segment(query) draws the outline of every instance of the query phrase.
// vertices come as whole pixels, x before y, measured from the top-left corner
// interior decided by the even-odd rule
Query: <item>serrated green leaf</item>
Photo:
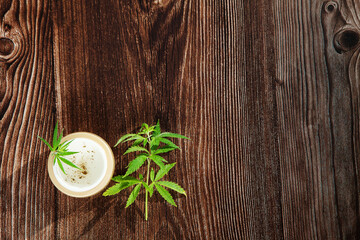
[[[58,139],[57,138],[57,142],[56,145],[59,146],[63,136],[63,128]]]
[[[143,142],[143,140],[142,139],[138,139],[135,141],[134,142],[132,145],[133,146],[137,146]]]
[[[149,189],[150,189],[149,193],[150,193],[149,195],[151,198],[154,192],[154,185],[152,184],[150,184]]]
[[[169,152],[175,150],[176,148],[168,146],[168,145],[164,146],[163,146],[154,151],[154,154],[159,154]]]
[[[60,150],[65,151],[67,148],[71,143],[71,141],[72,143],[74,139],[66,141],[64,143],[60,144],[61,145],[57,148]]]
[[[155,158],[160,161],[167,163],[168,161],[159,155],[153,154],[151,155],[152,159]]]
[[[124,176],[124,177],[129,175],[136,171],[137,170],[143,165],[147,158],[145,155],[140,155],[137,157],[129,163],[127,172],[126,173]]]
[[[159,184],[163,186],[171,189],[181,194],[184,194],[186,197],[186,193],[184,189],[176,183],[168,181],[158,181],[157,184]]]
[[[112,180],[120,183],[121,182],[137,183],[142,182],[137,179],[131,176],[125,176],[119,175],[114,177],[113,176]]]
[[[72,152],[62,151],[58,151],[59,155],[64,156],[65,156],[76,154],[80,152]]]
[[[151,190],[151,189],[146,182],[142,181],[142,184],[147,191],[150,192]]]
[[[59,159],[66,164],[70,166],[79,170],[83,170],[77,166],[73,163],[67,159],[60,156],[58,156]]]
[[[147,152],[148,154],[148,150],[142,147],[138,146],[133,146],[129,147],[123,155],[125,155],[129,153],[134,152],[140,151]]]
[[[143,141],[143,146],[145,147],[148,142],[148,139],[146,137]]]
[[[155,126],[154,131],[152,135],[154,137],[155,137],[161,133],[160,125],[160,121],[158,120],[156,125]]]
[[[154,180],[155,172],[153,168],[152,167],[150,174],[150,178],[153,183]]]
[[[160,194],[167,202],[176,207],[177,207],[177,206],[174,201],[170,193],[164,188],[160,185],[156,183],[155,182],[155,186],[157,190]]]
[[[136,134],[135,136],[128,138],[122,142],[126,142],[134,140],[141,140],[141,142],[145,139],[147,138],[144,137]]]
[[[57,158],[57,162],[60,168],[65,175],[67,175],[65,171],[64,170],[63,166],[59,158]]]
[[[156,138],[152,137],[150,143],[149,142],[151,151],[155,151],[158,147],[160,143],[160,141]]]
[[[55,127],[53,135],[53,145],[54,149],[56,149],[58,145],[57,143],[58,137],[58,122],[57,120]]]
[[[158,181],[159,180],[167,174],[171,169],[172,168],[174,167],[176,163],[171,163],[173,164],[168,164],[166,165],[158,171],[155,177],[155,181]]]
[[[44,139],[42,137],[38,136],[39,139],[48,146],[51,151],[54,151],[53,147]]]
[[[107,189],[103,194],[103,196],[107,196],[114,195],[118,193],[124,189],[125,189],[133,185],[135,185],[135,182],[134,184],[126,183],[118,183],[113,186]]]
[[[115,147],[125,140],[126,139],[130,137],[137,135],[135,134],[126,134],[122,136],[115,145],[114,147]]]
[[[137,184],[131,193],[127,201],[125,208],[129,207],[136,199],[138,195],[141,188],[142,184],[138,184],[138,186]]]
[[[158,137],[163,137],[161,138],[168,137],[175,138],[190,139],[187,137],[179,134],[167,132],[164,132],[160,134],[159,133]]]
[[[159,141],[165,143],[167,146],[172,147],[177,149],[181,149],[179,147],[170,140],[165,138],[160,138],[162,137],[158,138]]]
[[[164,163],[163,163],[162,159],[160,159],[159,160],[158,155],[150,155],[149,158],[155,162],[160,168],[163,168],[164,167]]]

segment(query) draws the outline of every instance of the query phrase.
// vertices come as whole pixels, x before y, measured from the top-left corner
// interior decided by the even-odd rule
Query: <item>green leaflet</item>
[[[127,176],[131,174],[136,171],[143,165],[147,158],[148,157],[144,155],[140,155],[137,157],[129,163],[127,172],[126,173],[124,176]]]
[[[56,122],[56,123],[53,135],[53,144],[55,150],[58,146],[57,141],[58,143],[58,122]]]
[[[174,201],[170,193],[164,188],[160,185],[156,183],[155,182],[155,186],[157,190],[160,194],[167,202],[176,207],[177,207],[177,206]]]
[[[164,163],[163,163],[162,159],[158,158],[158,156],[156,155],[150,155],[149,158],[153,160],[160,168],[163,168],[164,167]]]
[[[148,153],[148,150],[142,147],[138,146],[131,146],[131,147],[127,149],[127,151],[122,155],[125,155],[132,152],[143,151]]]
[[[37,137],[48,146],[51,151],[53,151],[53,149],[51,145],[44,139],[39,136]]]
[[[57,158],[57,162],[60,168],[65,175],[67,175],[65,171],[64,170],[63,166],[59,158]]]
[[[163,137],[161,138],[168,137],[175,138],[190,139],[187,137],[179,134],[167,132],[165,132],[160,134],[159,133],[158,137]]]
[[[59,159],[66,164],[72,167],[77,169],[82,170],[81,168],[77,166],[73,163],[67,159],[60,156],[58,156]]]
[[[155,160],[167,163],[167,160],[166,160],[162,157],[158,155],[154,154],[153,154],[150,156],[149,157],[154,160],[155,158]]]
[[[152,167],[150,174],[150,178],[152,182],[154,181],[154,177],[155,173],[154,169]]]
[[[118,183],[111,187],[106,190],[103,194],[103,196],[107,196],[114,195],[118,193],[124,189],[125,189],[135,184],[136,183],[128,183],[124,182],[126,183]]]
[[[158,181],[159,180],[167,174],[170,170],[170,169],[174,167],[176,163],[171,163],[173,164],[168,164],[166,165],[157,172],[155,179],[155,181]]]
[[[136,135],[137,134],[126,134],[122,136],[115,145],[114,147],[115,147],[126,139],[132,137]]]
[[[141,188],[142,184],[138,184],[138,186],[137,184],[131,193],[127,201],[126,206],[125,208],[129,207],[136,199],[138,195]]]
[[[168,146],[168,145],[161,147],[154,151],[154,154],[159,154],[169,152],[175,149],[176,149],[176,148]]]
[[[168,181],[158,181],[157,184],[158,184],[171,189],[181,194],[184,194],[186,197],[186,193],[184,189],[176,183]]]
[[[158,139],[159,141],[164,143],[170,147],[174,148],[175,149],[180,149],[179,147],[170,140],[168,139],[159,137]]]
[[[112,180],[120,183],[123,182],[133,183],[137,183],[141,182],[141,181],[131,176],[125,176],[119,175],[114,177],[113,176]]]

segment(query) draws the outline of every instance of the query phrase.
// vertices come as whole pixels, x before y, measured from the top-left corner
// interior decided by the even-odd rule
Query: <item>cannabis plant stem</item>
[[[149,219],[148,218],[148,191],[146,191],[145,196],[145,220]],[[149,181],[150,165],[150,161],[151,160],[147,159],[148,163],[147,170],[147,182],[146,180],[147,185],[149,185]]]
[[[148,191],[144,191],[146,192],[145,195],[145,220],[149,219],[148,218]],[[147,168],[147,177],[146,184],[149,185],[149,181],[150,167],[150,162],[151,162],[149,158],[147,158],[148,165]],[[147,134],[148,141],[150,144],[151,139],[149,134]],[[151,154],[151,149],[149,145],[149,157]]]

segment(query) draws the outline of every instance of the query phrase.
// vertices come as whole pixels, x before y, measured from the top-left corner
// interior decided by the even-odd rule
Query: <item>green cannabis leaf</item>
[[[177,206],[172,196],[169,191],[164,188],[167,188],[186,196],[186,192],[181,186],[176,183],[168,181],[160,181],[175,165],[177,163],[170,163],[158,154],[166,153],[180,148],[168,138],[174,138],[189,139],[182,135],[174,133],[166,132],[161,133],[159,121],[153,126],[143,123],[138,133],[134,134],[127,134],[121,137],[116,144],[115,147],[122,143],[132,141],[132,145],[125,151],[124,155],[129,153],[136,152],[140,153],[128,164],[126,174],[113,177],[112,180],[116,182],[116,184],[106,190],[103,194],[103,196],[108,196],[116,194],[127,188],[134,186],[134,187],[126,203],[126,208],[134,203],[139,194],[139,193],[143,186],[145,190],[145,220],[148,220],[148,196],[152,197],[155,190],[169,203],[174,206]],[[147,165],[146,180],[142,174],[139,174],[139,178],[128,176],[139,170],[146,162]],[[150,167],[152,163],[155,163],[154,167]]]
[[[63,129],[60,133],[60,136],[58,133],[58,122],[57,122],[54,130],[53,137],[52,146],[44,139],[42,137],[38,136],[38,138],[48,146],[54,156],[54,166],[57,162],[64,175],[66,173],[63,167],[63,163],[64,163],[72,167],[81,170],[83,170],[77,166],[73,163],[64,157],[78,153],[79,152],[71,152],[67,149],[70,144],[73,140],[68,141],[61,143],[61,140],[63,136]]]

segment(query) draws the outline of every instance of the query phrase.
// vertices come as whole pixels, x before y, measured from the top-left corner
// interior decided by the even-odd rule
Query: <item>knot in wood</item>
[[[335,50],[339,53],[343,53],[352,50],[358,46],[360,41],[360,32],[355,29],[343,29],[341,30],[335,34],[334,39],[334,44]]]
[[[14,45],[13,41],[7,38],[0,38],[0,55],[6,56],[11,54],[12,53],[14,49]]]
[[[335,11],[338,7],[338,6],[337,2],[333,1],[330,1],[326,3],[324,8],[327,13],[331,13]]]

